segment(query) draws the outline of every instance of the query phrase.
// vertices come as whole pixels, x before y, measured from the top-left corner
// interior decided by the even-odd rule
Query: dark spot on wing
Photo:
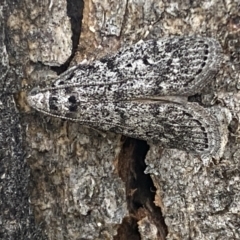
[[[52,103],[50,104],[49,102],[49,106],[50,110],[58,111],[58,107],[54,104]]]
[[[72,97],[71,95],[68,99],[69,102],[75,104],[77,102],[76,97],[72,95]]]
[[[110,69],[111,70],[115,68],[115,64],[113,59],[109,58],[103,58],[99,60],[100,62],[105,64],[105,62],[109,70]]]
[[[152,65],[151,62],[150,64],[147,56],[144,56],[143,59],[143,63],[146,65]]]
[[[69,111],[72,112],[76,112],[78,107],[76,104],[73,104],[69,106]]]

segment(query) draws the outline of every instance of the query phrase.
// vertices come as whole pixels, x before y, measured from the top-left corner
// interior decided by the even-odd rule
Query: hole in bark
[[[138,228],[138,222],[147,218],[151,223],[157,227],[158,231],[158,235],[160,240],[165,238],[167,234],[167,228],[164,222],[164,219],[161,212],[161,209],[154,204],[156,189],[151,178],[149,174],[145,174],[144,171],[146,169],[146,165],[144,160],[149,149],[149,147],[145,141],[138,140],[129,138],[126,138],[122,147],[118,160],[118,168],[119,174],[122,179],[126,185],[126,195],[128,207],[129,214],[130,216],[124,219],[121,225],[118,230],[118,234],[113,240],[136,239],[141,239],[141,237]]]

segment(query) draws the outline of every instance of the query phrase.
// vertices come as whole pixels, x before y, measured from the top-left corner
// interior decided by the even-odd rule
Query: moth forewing
[[[114,55],[97,60],[88,65],[80,65],[71,69],[61,76],[54,82],[53,87],[58,88],[67,85],[74,87],[85,88],[84,95],[90,99],[94,99],[123,100],[133,96],[137,97],[173,95],[189,96],[199,92],[212,78],[218,70],[221,62],[221,49],[220,45],[215,39],[198,37],[174,37],[172,38],[166,38],[155,40],[142,41],[132,46],[123,47],[119,52]]]

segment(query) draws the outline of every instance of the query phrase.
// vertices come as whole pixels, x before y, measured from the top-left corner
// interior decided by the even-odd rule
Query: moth
[[[219,69],[221,61],[221,46],[215,39],[202,37],[171,37],[153,40],[140,41],[134,45],[124,47],[115,54],[95,61],[89,64],[81,64],[70,69],[53,81],[48,87],[32,89],[28,94],[27,99],[30,106],[40,112],[59,118],[75,121],[90,127],[114,132],[135,138],[150,141],[159,141],[164,147],[184,150],[195,154],[206,155],[215,155],[219,150],[221,143],[221,135],[219,129],[219,124],[215,117],[199,104],[187,101],[187,97],[198,93],[213,77]]]

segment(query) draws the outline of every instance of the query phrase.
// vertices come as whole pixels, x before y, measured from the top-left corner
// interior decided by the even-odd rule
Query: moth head
[[[66,94],[65,89],[46,89],[34,88],[28,93],[27,100],[30,106],[36,110],[52,116],[63,118],[67,118],[64,116],[68,113],[72,113],[76,112],[78,107],[77,100],[77,96],[70,94],[71,95]]]
[[[35,87],[37,88],[33,88],[28,94],[27,97],[27,101],[30,106],[35,109],[39,111],[49,112],[49,100],[50,92],[48,91],[44,91],[44,92],[39,89],[41,88]]]

